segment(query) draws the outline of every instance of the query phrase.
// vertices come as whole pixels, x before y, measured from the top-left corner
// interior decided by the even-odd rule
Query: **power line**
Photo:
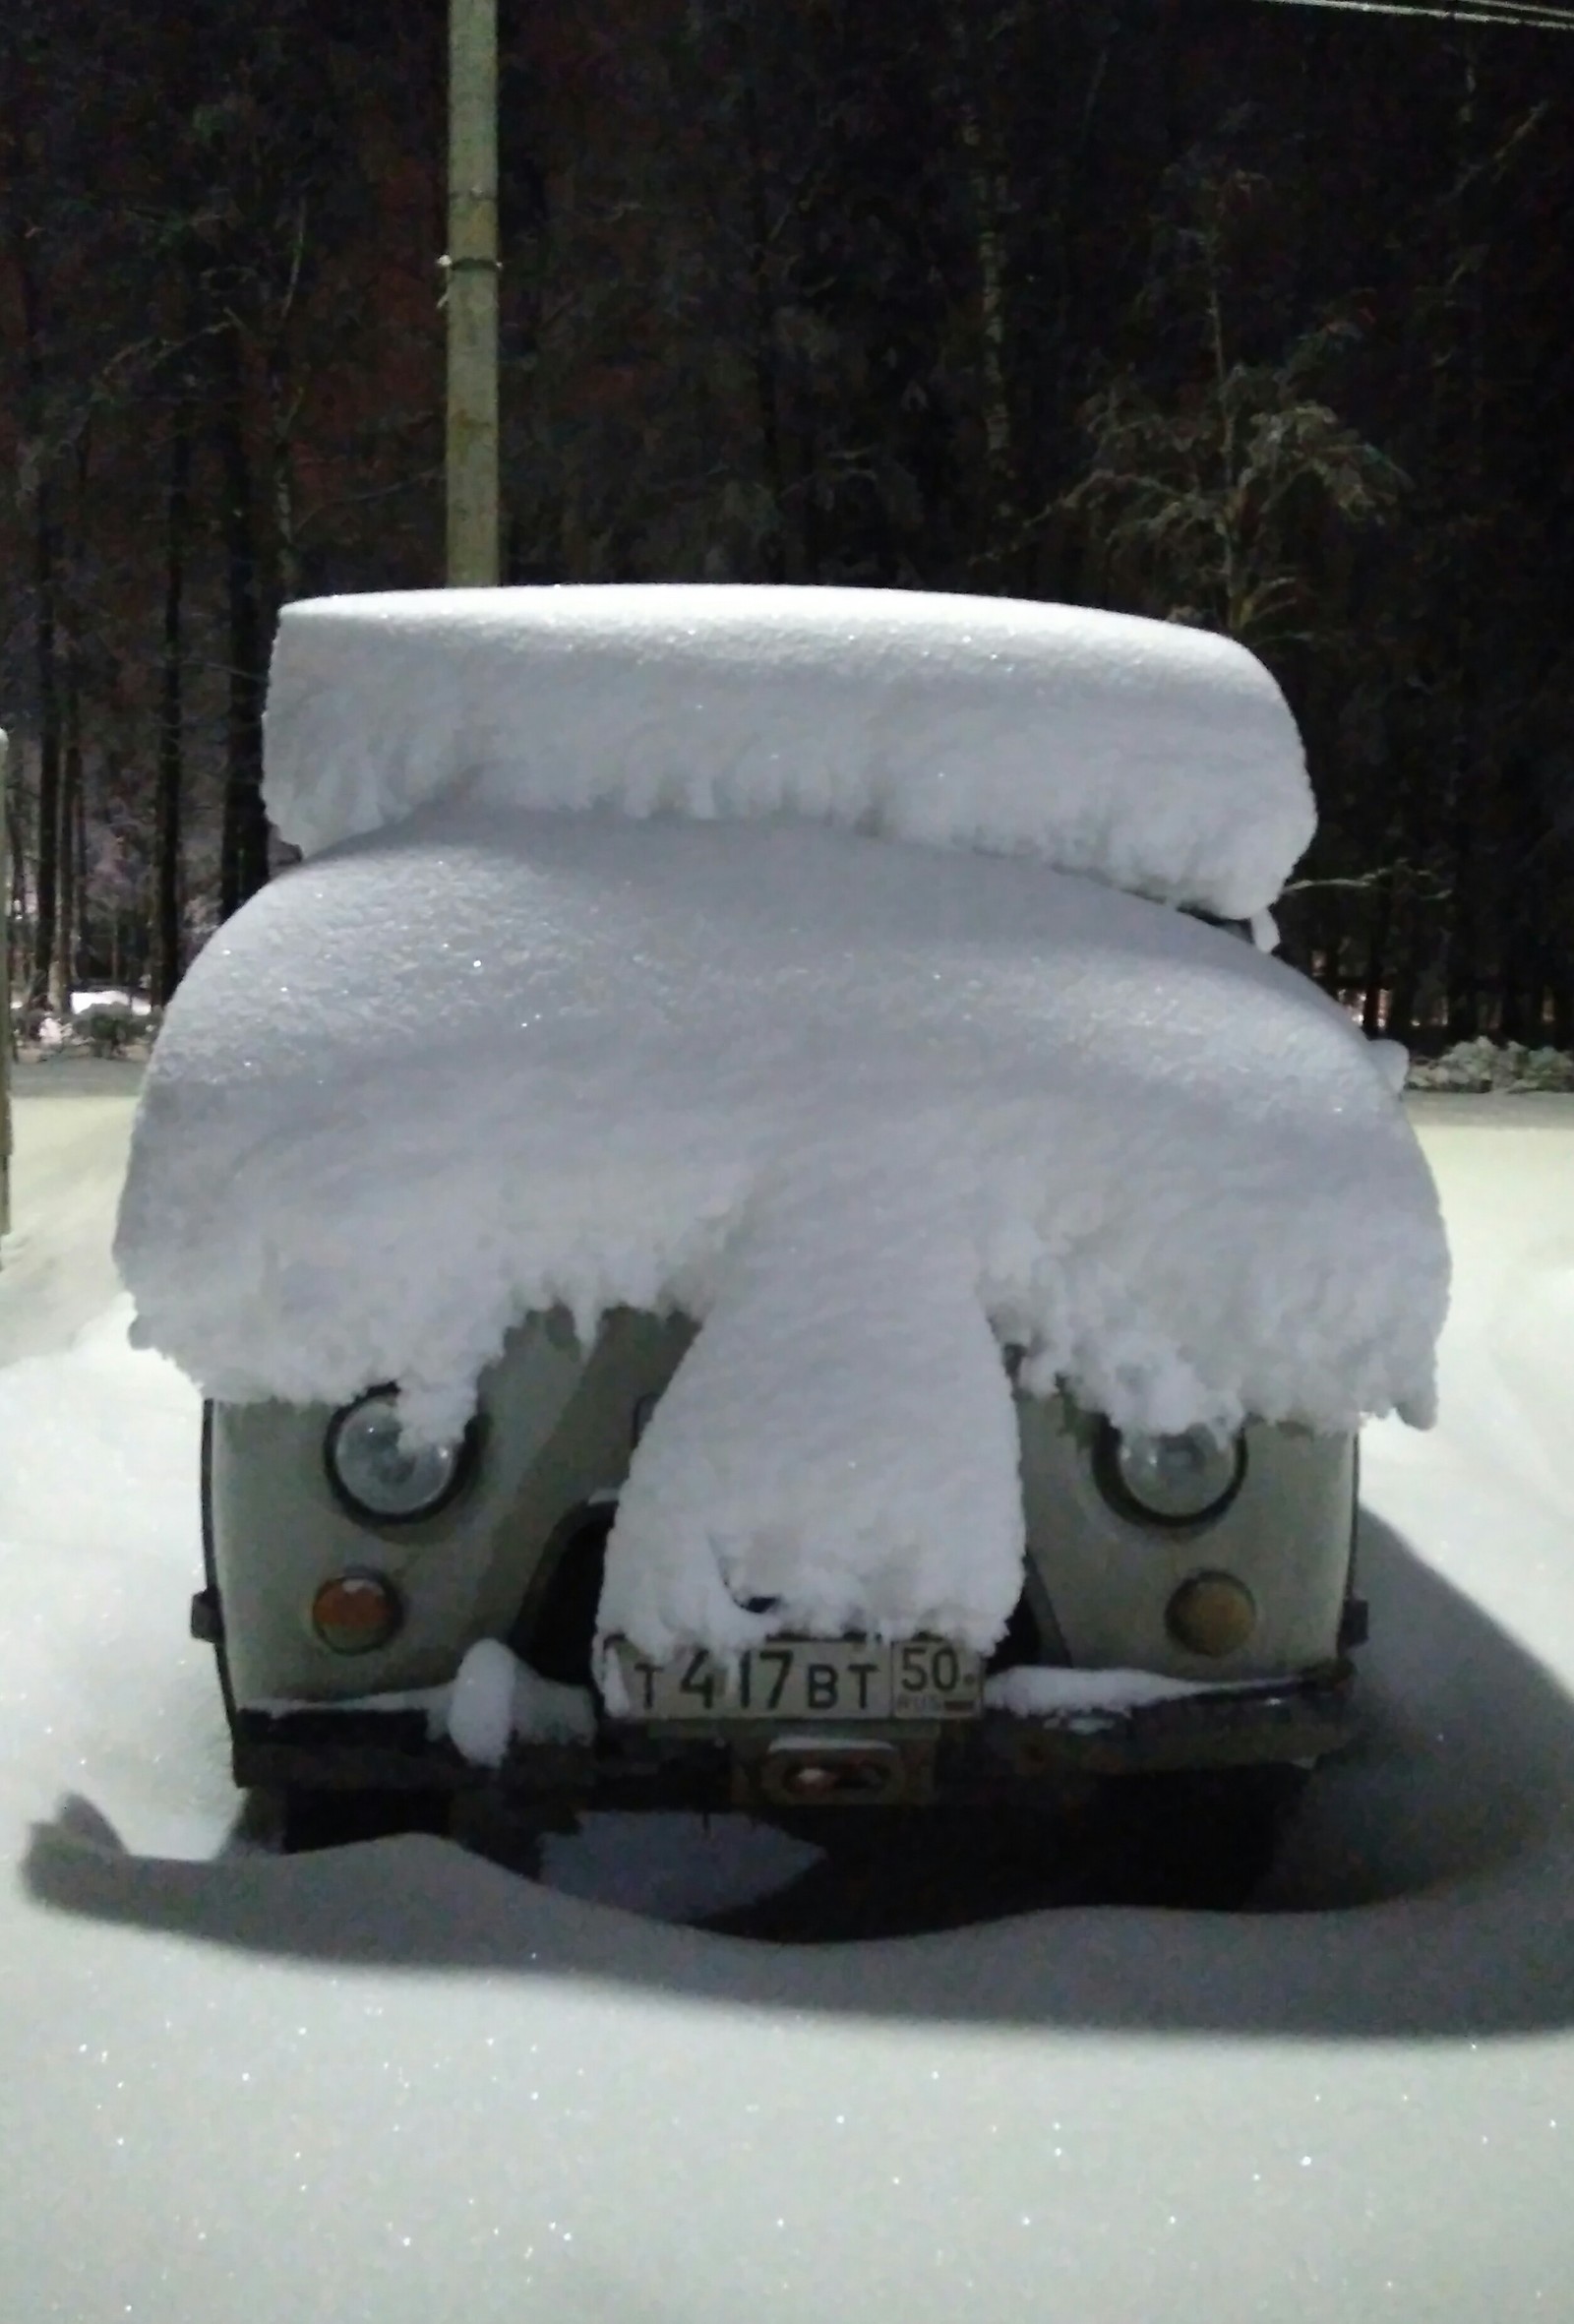
[[[1450,0],[1269,0],[1269,4],[1323,7],[1347,12],[1423,19],[1441,24],[1503,24],[1529,28],[1574,31],[1574,0],[1566,6],[1555,0],[1465,0],[1461,6]]]

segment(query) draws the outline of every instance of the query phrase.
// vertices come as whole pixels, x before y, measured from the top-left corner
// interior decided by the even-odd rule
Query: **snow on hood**
[[[654,1653],[685,1637],[736,1647],[769,1623],[939,1630],[987,1646],[1017,1597],[1022,1540],[1015,1425],[999,1341],[1027,1345],[1031,1384],[1061,1382],[1122,1426],[1165,1431],[1255,1414],[1339,1430],[1393,1406],[1427,1420],[1447,1262],[1433,1187],[1396,1096],[1347,1016],[1301,977],[1228,933],[1035,862],[920,847],[784,817],[737,823],[502,809],[449,798],[375,836],[348,841],[273,883],[209,943],[171,1006],[146,1079],[116,1246],[141,1331],[217,1397],[339,1401],[388,1376],[401,1380],[413,1426],[440,1434],[465,1417],[479,1374],[525,1312],[566,1302],[586,1333],[611,1305],[682,1306],[704,1322],[636,1451],[612,1541],[601,1620]],[[779,1598],[773,1619],[739,1601]]]
[[[887,590],[655,584],[370,594],[287,607],[275,648],[267,714],[267,808],[277,827],[309,856],[344,837],[372,832],[456,786],[488,802],[553,808],[613,805],[640,816],[665,807],[707,819],[794,811],[896,836],[1029,854],[1141,893],[1243,919],[1270,903],[1312,835],[1314,813],[1296,725],[1270,674],[1239,643],[1183,627],[1054,604]]]

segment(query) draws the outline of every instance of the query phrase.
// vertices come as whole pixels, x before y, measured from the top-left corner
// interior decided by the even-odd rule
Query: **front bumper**
[[[578,1745],[515,1743],[498,1770],[473,1766],[447,1740],[432,1741],[420,1711],[238,1710],[232,1722],[234,1779],[243,1787],[501,1794],[516,1810],[556,1816],[593,1807],[772,1810],[808,1804],[980,1804],[1053,1799],[1092,1778],[1312,1761],[1344,1746],[1356,1732],[1351,1665],[1344,1661],[1297,1678],[1235,1686],[1122,1709],[1025,1715],[997,1711],[943,1726],[927,1723],[778,1725],[764,1720],[681,1728],[604,1722],[593,1742]]]

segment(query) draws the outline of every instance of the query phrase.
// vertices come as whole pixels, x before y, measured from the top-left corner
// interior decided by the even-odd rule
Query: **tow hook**
[[[889,1805],[902,1799],[907,1776],[901,1754],[891,1743],[815,1738],[784,1737],[771,1743],[760,1766],[759,1783],[762,1797],[777,1805]]]
[[[194,1594],[190,1607],[190,1635],[198,1642],[216,1647],[222,1643],[224,1634],[221,1610],[216,1590],[211,1585]]]

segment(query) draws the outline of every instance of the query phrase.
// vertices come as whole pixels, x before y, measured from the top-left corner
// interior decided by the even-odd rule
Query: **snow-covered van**
[[[170,1008],[145,1085],[117,1246],[141,1332],[203,1385],[206,1573],[193,1621],[216,1649],[239,1784],[280,1792],[301,1834],[346,1796],[430,1823],[502,1802],[527,1825],[599,1804],[747,1807],[759,1814],[1059,1799],[1069,1780],[1211,1771],[1258,1804],[1351,1734],[1357,1429],[1369,1413],[1428,1422],[1448,1266],[1436,1202],[1385,1052],[1272,952],[1271,904],[1314,826],[1300,739],[1274,681],[1241,646],[1186,629],[1051,605],[878,591],[672,585],[372,595],[294,605],[283,619],[268,703],[268,808],[304,858],[215,934]]]

